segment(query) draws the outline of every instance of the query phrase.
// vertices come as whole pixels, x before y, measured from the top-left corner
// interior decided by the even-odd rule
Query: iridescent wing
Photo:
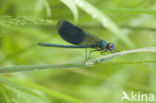
[[[94,35],[86,32],[81,29],[73,24],[65,20],[62,20],[58,22],[57,26],[57,30],[60,36],[66,41],[73,44],[79,45],[83,45],[96,44],[100,39]]]

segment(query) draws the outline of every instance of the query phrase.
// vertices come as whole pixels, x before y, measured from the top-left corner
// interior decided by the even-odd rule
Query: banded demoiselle
[[[77,26],[73,24],[66,20],[62,20],[57,23],[57,30],[59,35],[66,41],[75,45],[65,45],[53,44],[43,43],[39,43],[40,46],[56,47],[65,48],[92,48],[95,50],[91,50],[89,53],[89,57],[90,57],[90,53],[94,51],[101,51],[101,55],[102,54],[108,50],[108,51],[112,51],[113,52],[115,47],[114,44],[110,43],[108,43],[104,40],[103,40],[92,34],[84,31]],[[87,56],[86,54],[86,58],[87,60]]]

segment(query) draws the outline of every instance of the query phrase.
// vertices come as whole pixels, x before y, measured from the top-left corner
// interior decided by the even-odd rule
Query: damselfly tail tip
[[[44,46],[44,43],[37,43],[39,44],[37,45]]]

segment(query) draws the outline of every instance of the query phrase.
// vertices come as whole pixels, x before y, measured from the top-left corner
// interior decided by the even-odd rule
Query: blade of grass
[[[156,60],[144,60],[142,61],[132,61],[120,62],[104,62],[104,64],[145,64],[152,63],[156,63]]]
[[[86,67],[91,66],[91,64],[97,63],[104,62],[116,57],[122,56],[133,53],[142,52],[156,52],[156,47],[147,47],[149,48],[144,48],[131,50],[119,52],[114,53],[99,57],[98,58],[89,60],[85,63],[87,65],[81,64],[55,64],[39,65],[28,65],[18,66],[4,67],[0,67],[0,73],[18,72],[23,71],[28,71],[39,70],[54,69],[70,68],[75,68]]]
[[[5,90],[5,85],[2,83],[0,83],[1,88],[0,91],[0,92],[3,96],[4,97],[1,96],[2,99],[3,97],[5,101],[5,103],[11,103],[11,101],[8,94],[7,93],[6,88]],[[4,102],[1,98],[1,102],[3,101]]]
[[[125,35],[115,23],[105,14],[101,11],[86,1],[84,0],[74,0],[75,2],[79,7],[81,9],[90,15],[97,20],[106,28],[111,32],[115,35],[113,36],[115,36],[121,40],[126,44],[130,46],[130,47],[134,47],[134,45],[131,40],[126,36],[128,35]]]
[[[24,85],[28,85],[26,86],[34,89],[43,91],[44,93],[49,95],[53,97],[56,97],[61,99],[66,100],[73,103],[83,103],[82,100],[76,98],[63,94],[56,91],[54,91],[51,89],[46,88],[42,86],[35,84],[31,82],[22,81],[18,81]]]
[[[48,4],[47,0],[44,0],[44,5],[46,9],[46,13],[48,17],[51,17],[52,16],[51,11],[50,5]]]
[[[0,78],[0,82],[1,82],[11,87],[24,93],[29,94],[33,96],[41,97],[39,94],[33,91],[26,88],[21,87],[5,79],[1,77]]]
[[[45,65],[28,65],[18,66],[4,67],[0,67],[0,73],[7,73],[12,72],[27,71],[32,71],[35,70],[33,71],[39,70],[54,69],[59,69],[68,68],[72,68],[81,67],[85,65],[83,64],[49,64]]]
[[[73,0],[59,0],[63,3],[71,10],[75,20],[76,22],[78,18],[78,11],[77,6]]]
[[[36,13],[41,13],[39,12],[43,11],[43,10],[45,6],[46,15],[49,17],[51,17],[52,14],[50,13],[52,13],[51,10],[50,6],[47,1],[48,0],[37,0],[36,2],[36,6],[35,7]]]
[[[149,48],[144,48],[131,50],[119,52],[114,53],[99,57],[95,59],[92,59],[86,62],[87,66],[88,65],[96,63],[104,62],[116,57],[122,56],[133,53],[142,52],[156,52],[156,47],[147,47]]]
[[[9,16],[2,16],[4,17],[0,17],[1,21],[0,19],[0,26],[8,25],[13,26],[22,26],[28,24],[52,24],[53,22],[53,21],[48,19],[44,19],[30,18],[25,16],[17,18],[13,18]]]
[[[117,12],[127,13],[130,14],[130,13],[137,14],[145,14],[156,15],[156,10],[152,9],[149,9],[145,8],[147,9],[141,8],[105,8],[103,9],[104,11]]]

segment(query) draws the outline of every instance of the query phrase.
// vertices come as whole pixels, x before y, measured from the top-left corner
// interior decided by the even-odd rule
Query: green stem
[[[125,55],[133,53],[142,52],[156,52],[156,47],[147,47],[149,48],[144,48],[131,50],[119,52],[114,53],[103,56],[93,59],[90,60],[86,62],[86,65],[88,65],[96,63],[104,62],[109,60],[113,58]]]
[[[126,61],[122,62],[124,61],[116,62],[105,62],[102,64],[110,64],[108,65],[113,64],[143,64],[152,63],[156,63],[156,60],[146,60],[142,61]]]
[[[77,64],[46,64],[44,65],[26,65],[18,66],[4,67],[0,67],[0,73],[6,73],[13,72],[28,71],[32,71],[35,70],[33,71],[39,70],[54,69],[58,68],[56,69],[70,68],[72,68],[81,67],[85,65]]]
[[[87,65],[81,64],[53,64],[37,65],[26,65],[20,66],[4,67],[0,67],[0,73],[8,73],[13,72],[28,71],[39,70],[54,69],[72,68],[76,68],[85,67],[91,66],[91,64],[103,62],[107,61],[113,58],[129,54],[133,53],[142,52],[156,52],[156,47],[147,47],[149,48],[144,48],[132,50],[125,51],[119,52],[114,53],[103,56],[93,59],[90,60],[85,63]],[[142,63],[144,62],[140,62],[139,61],[137,62]],[[155,62],[156,61],[152,62],[155,63]]]

